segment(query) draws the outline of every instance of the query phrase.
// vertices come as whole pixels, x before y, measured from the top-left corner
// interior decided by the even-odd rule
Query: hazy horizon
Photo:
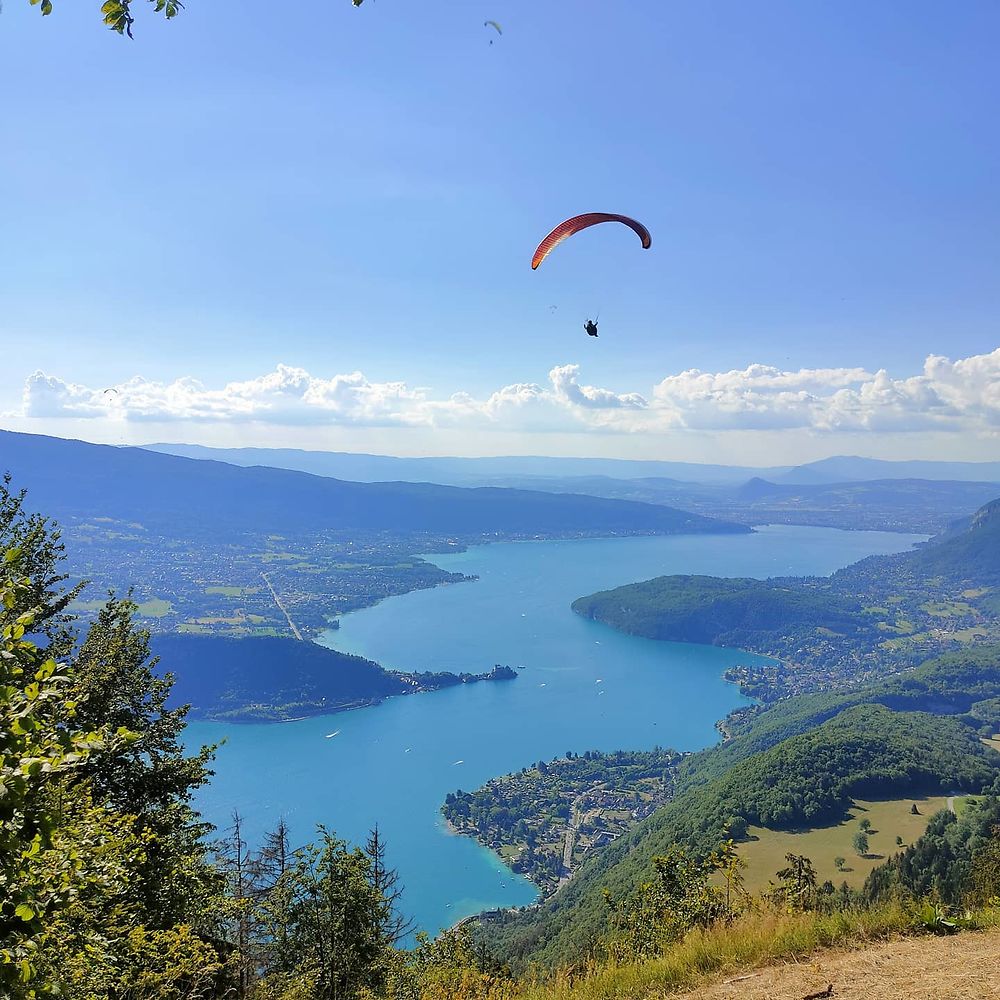
[[[581,453],[577,454],[525,452],[478,452],[473,450],[465,454],[444,451],[436,452],[398,452],[343,448],[245,444],[223,445],[207,445],[193,441],[157,439],[133,442],[127,442],[88,437],[79,433],[57,434],[31,429],[22,431],[0,425],[0,430],[30,434],[91,444],[147,449],[195,448],[223,452],[235,450],[258,451],[287,451],[321,455],[325,454],[405,460],[546,460],[703,465],[710,466],[767,470],[777,468],[792,468],[829,461],[844,460],[876,461],[900,463],[919,462],[946,464],[972,464],[993,465],[1000,461],[1000,455],[978,459],[964,459],[953,455],[943,458],[929,458],[923,455],[882,457],[869,454],[836,452],[798,461],[753,462],[743,461],[713,461],[698,458],[654,457],[633,457],[625,455]]]

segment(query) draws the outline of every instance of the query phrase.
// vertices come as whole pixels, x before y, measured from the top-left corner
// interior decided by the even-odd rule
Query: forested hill
[[[823,582],[814,587],[798,581],[763,581],[754,579],[675,575],[666,576],[597,593],[574,601],[572,607],[575,612],[629,633],[662,640],[728,645],[747,644],[749,634],[805,627],[810,629],[825,628],[843,633],[871,630],[871,626],[859,617],[860,603],[845,595],[831,595]]]
[[[937,544],[929,545],[913,556],[912,562],[915,569],[930,576],[945,575],[952,578],[965,579],[980,585],[993,586],[1000,584],[1000,498],[986,505],[974,514],[965,528],[952,532]]]
[[[773,580],[729,579],[700,576],[664,576],[579,598],[572,606],[576,612],[633,634],[659,639],[729,644],[746,640],[747,633],[808,626],[847,635],[875,632],[877,621],[862,616],[861,583],[882,575],[890,589],[898,582],[913,585],[939,577],[988,588],[1000,583],[1000,498],[982,507],[965,525],[914,552],[893,556],[874,556],[836,573],[833,578],[806,578]]]
[[[621,897],[650,876],[653,858],[679,843],[702,855],[714,849],[729,831],[738,838],[750,823],[782,830],[839,819],[853,797],[886,797],[994,788],[1000,773],[1000,756],[979,739],[1000,721],[1000,649],[994,647],[941,658],[912,673],[842,695],[820,694],[787,699],[749,722],[746,731],[735,740],[687,758],[678,771],[677,797],[588,861],[570,883],[539,908],[484,925],[484,931],[503,956],[518,963],[557,963],[579,959],[606,927],[605,889]]]
[[[413,690],[402,676],[384,670],[379,664],[361,657],[346,654],[311,643],[280,637],[232,638],[175,634],[154,635],[152,649],[160,659],[160,671],[173,673],[175,681],[171,694],[171,705],[191,704],[193,717],[250,720],[284,720],[310,714],[369,704]]]
[[[309,642],[281,637],[234,638],[173,633],[155,635],[152,639],[153,652],[160,657],[159,671],[172,673],[176,681],[171,692],[171,706],[190,704],[192,717],[246,721],[283,721],[378,703],[386,698],[482,680],[505,680],[517,677],[510,668],[496,667],[489,674],[403,673],[386,670],[376,662]]]
[[[12,472],[17,486],[28,489],[32,506],[58,519],[103,517],[136,522],[148,528],[204,530],[208,527],[269,532],[291,521],[298,529],[327,528],[432,534],[451,537],[522,535],[572,536],[578,534],[747,532],[748,528],[669,508],[634,502],[498,488],[469,489],[413,483],[354,483],[266,467],[243,468],[218,462],[182,458],[135,448],[117,448],[49,437],[0,431],[0,471]]]
[[[784,665],[774,669],[738,668],[732,675],[750,695],[768,700],[821,687],[833,687],[860,676],[886,672],[971,643],[1000,641],[1000,499],[981,508],[970,520],[913,552],[866,558],[827,577],[756,580],[685,576],[661,577],[580,598],[572,606],[577,613],[629,633],[663,640],[703,642],[741,648],[778,657]]]

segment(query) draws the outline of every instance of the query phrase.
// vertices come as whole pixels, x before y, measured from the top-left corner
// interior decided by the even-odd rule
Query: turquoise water
[[[714,722],[743,701],[737,690],[720,678],[727,665],[761,659],[738,651],[630,637],[572,614],[569,603],[580,595],[665,573],[696,573],[753,577],[829,572],[869,554],[902,551],[924,536],[773,525],[747,536],[700,536],[502,543],[430,558],[445,568],[479,576],[479,580],[403,595],[345,617],[322,641],[341,650],[366,655],[392,668],[484,671],[497,662],[523,667],[515,681],[466,685],[439,692],[396,698],[371,708],[279,725],[236,725],[195,721],[187,729],[191,745],[227,739],[216,760],[214,783],[199,796],[199,805],[208,820],[224,828],[234,807],[242,813],[253,838],[285,816],[297,840],[308,840],[319,821],[349,840],[360,841],[376,822],[386,837],[390,858],[405,884],[404,907],[421,928],[434,931],[480,909],[529,904],[536,896],[532,886],[471,840],[449,834],[438,811],[446,794],[456,788],[473,789],[489,778],[566,752],[668,746],[691,751],[715,741]]]

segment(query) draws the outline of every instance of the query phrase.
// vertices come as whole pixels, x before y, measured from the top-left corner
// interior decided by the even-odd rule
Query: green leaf
[[[36,914],[35,910],[28,903],[20,903],[15,909],[15,915],[25,922],[30,922],[35,918]]]

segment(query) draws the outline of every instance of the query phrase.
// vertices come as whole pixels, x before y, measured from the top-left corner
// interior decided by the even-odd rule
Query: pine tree
[[[149,839],[146,862],[136,874],[133,891],[143,897],[149,917],[157,926],[169,926],[202,909],[201,901],[217,892],[218,882],[210,865],[204,839],[208,829],[191,806],[192,793],[208,781],[213,747],[188,757],[182,738],[188,707],[166,708],[173,681],[172,675],[156,676],[157,661],[151,656],[148,631],[135,627],[135,603],[111,597],[90,627],[74,663],[74,695],[79,702],[78,715],[82,725],[122,727],[136,736],[124,751],[94,754],[80,772],[98,804],[136,817],[140,829]]]
[[[366,843],[365,851],[371,862],[371,885],[378,897],[376,932],[385,948],[395,947],[413,931],[414,927],[413,921],[404,916],[400,905],[403,893],[397,870],[388,867],[385,858],[385,843],[376,825],[372,830]]]

